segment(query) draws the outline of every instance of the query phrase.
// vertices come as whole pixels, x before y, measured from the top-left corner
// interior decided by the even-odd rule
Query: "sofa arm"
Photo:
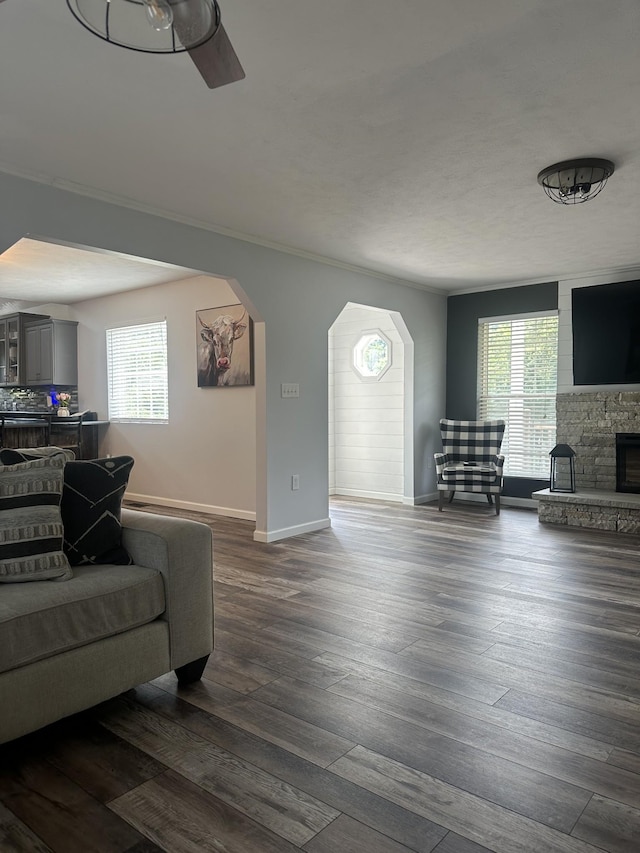
[[[212,531],[207,525],[191,520],[122,509],[123,544],[136,564],[157,569],[162,573],[165,586],[166,608],[162,618],[169,623],[171,669],[175,669],[210,654],[213,647],[213,558]]]

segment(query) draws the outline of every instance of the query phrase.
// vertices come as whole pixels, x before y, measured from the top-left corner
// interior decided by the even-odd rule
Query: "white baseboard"
[[[400,495],[392,493],[385,493],[377,491],[370,491],[354,489],[337,488],[331,493],[338,496],[344,496],[385,501],[390,502],[396,502],[400,503],[404,501],[403,497]]]
[[[132,502],[149,504],[179,509],[206,514],[222,516],[254,521],[255,523],[256,516],[255,512],[230,508],[164,498],[156,496],[138,494],[126,492],[125,499]]]
[[[269,543],[311,532],[331,527],[331,522],[330,518],[326,518],[315,521],[277,530],[267,531],[262,531],[256,530],[253,535],[254,541],[265,543]]]
[[[410,498],[405,499],[403,502],[409,505],[418,505],[438,500],[438,495],[437,491],[434,492],[429,494],[417,496],[412,499]]]

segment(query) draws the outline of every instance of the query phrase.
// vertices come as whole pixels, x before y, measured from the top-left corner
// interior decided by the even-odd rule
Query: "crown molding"
[[[97,188],[37,172],[15,167],[0,160],[0,172],[22,178],[93,199],[158,217],[279,252],[347,271],[442,296],[448,295],[449,291],[412,279],[399,278],[364,267],[352,264],[272,241],[169,211],[139,202],[133,199],[104,191]]]
[[[556,276],[552,278],[539,278],[513,281],[504,283],[488,284],[447,292],[447,296],[467,295],[480,292],[544,284],[560,284],[566,282],[578,282],[586,279],[599,278],[603,279],[602,283],[610,283],[621,280],[619,276],[634,278],[640,278],[640,267],[635,266],[631,267],[609,267],[593,269],[570,274]]]

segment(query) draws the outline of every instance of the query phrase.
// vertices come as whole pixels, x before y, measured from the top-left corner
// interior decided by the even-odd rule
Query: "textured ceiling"
[[[6,312],[26,307],[17,303],[27,295],[31,303],[48,303],[54,301],[68,304],[108,294],[186,279],[198,275],[197,271],[111,253],[92,251],[23,237],[0,256],[0,293],[8,306],[0,305],[0,311]]]
[[[246,80],[210,92],[186,56],[158,57],[121,50],[92,37],[72,18],[63,0],[7,0],[0,5],[0,168],[81,187],[196,222],[449,291],[640,266],[638,226],[640,219],[640,3],[636,0],[394,0],[306,0],[221,0],[223,21],[246,72]],[[590,155],[612,159],[618,168],[603,193],[591,203],[569,207],[554,205],[535,182],[538,170],[559,160]]]

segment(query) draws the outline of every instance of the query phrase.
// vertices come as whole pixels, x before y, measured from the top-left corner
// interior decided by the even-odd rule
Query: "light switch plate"
[[[299,383],[281,383],[281,394],[282,398],[295,398],[299,397]]]

